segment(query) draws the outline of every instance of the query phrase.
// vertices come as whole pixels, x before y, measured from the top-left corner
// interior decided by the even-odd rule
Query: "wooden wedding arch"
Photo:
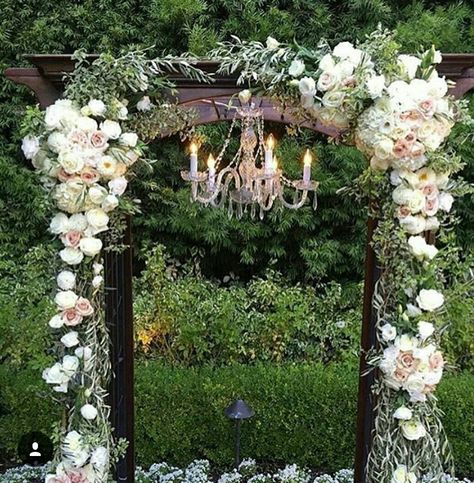
[[[134,450],[134,352],[132,276],[133,245],[130,219],[124,235],[124,243],[128,248],[120,254],[108,252],[105,256],[105,280],[106,294],[105,315],[110,331],[112,347],[112,362],[114,377],[110,388],[112,412],[112,422],[116,436],[125,438],[130,442],[125,457],[118,463],[116,478],[118,482],[133,483],[135,467]],[[366,465],[371,443],[373,420],[373,403],[370,389],[374,379],[374,372],[362,377],[367,368],[365,353],[376,344],[375,316],[371,307],[374,288],[380,272],[371,244],[373,232],[377,221],[369,218],[367,224],[368,231],[365,264],[365,275],[359,382],[355,460],[355,483],[364,483]],[[216,76],[213,84],[202,84],[170,71],[169,78],[176,84],[178,103],[197,110],[196,124],[205,124],[231,119],[233,115],[226,106],[233,95],[242,89],[236,85],[237,76]],[[74,62],[70,55],[27,55],[26,59],[36,67],[30,68],[10,68],[5,71],[6,77],[16,83],[25,85],[34,91],[40,105],[46,107],[56,101],[62,94],[64,87],[64,74],[74,71]],[[443,54],[443,61],[438,67],[438,73],[455,82],[455,86],[449,92],[458,99],[474,87],[474,54]],[[267,99],[260,99],[266,120],[287,123],[292,123],[291,115],[281,114]],[[315,122],[303,124],[308,128],[335,138],[340,133],[336,130]],[[198,62],[198,68],[210,73],[215,73],[219,63],[208,61]],[[93,60],[97,55],[89,55]]]

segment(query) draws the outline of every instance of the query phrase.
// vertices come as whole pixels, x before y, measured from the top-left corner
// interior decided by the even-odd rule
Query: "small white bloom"
[[[66,264],[71,265],[77,265],[81,263],[83,259],[83,253],[78,249],[70,247],[67,247],[60,251],[60,256],[61,258]]]
[[[408,421],[403,421],[400,426],[403,436],[407,439],[411,441],[418,440],[426,436],[426,430],[423,424],[418,420],[414,420],[412,419]]]
[[[64,374],[62,365],[60,363],[56,363],[51,367],[44,370],[42,374],[43,379],[49,384],[56,384],[60,385],[68,381],[69,377]]]
[[[400,406],[395,412],[392,416],[396,419],[403,420],[409,420],[411,419],[413,415],[412,411],[408,408],[404,406]]]
[[[300,92],[303,96],[307,95],[310,96],[314,96],[316,93],[316,84],[314,79],[309,77],[303,77],[299,82],[299,88]]]
[[[82,232],[87,228],[87,220],[85,216],[81,213],[77,213],[75,214],[74,214],[69,218],[68,225],[69,230],[74,230]]]
[[[109,454],[108,449],[102,446],[99,446],[92,452],[91,459],[91,464],[96,467],[101,468],[106,468],[109,462]]]
[[[290,65],[289,69],[288,71],[290,76],[295,77],[297,77],[301,75],[305,70],[305,63],[302,61],[298,59],[294,59]]]
[[[34,136],[29,135],[23,138],[22,144],[21,148],[26,158],[30,160],[34,158],[34,156],[38,153],[39,149],[39,138]]]
[[[420,66],[421,60],[415,56],[407,55],[403,55],[403,54],[398,57],[399,62],[403,68],[409,79],[413,79],[415,77],[419,64]]]
[[[80,172],[84,168],[85,164],[84,160],[79,152],[75,151],[66,151],[59,153],[58,161],[66,173],[70,174],[74,174]]]
[[[453,196],[450,194],[445,192],[441,192],[439,196],[439,209],[442,209],[441,210],[449,213],[451,211],[454,200]]]
[[[67,137],[61,132],[57,131],[53,131],[48,137],[47,142],[48,146],[50,147],[53,152],[59,153],[66,150],[69,146],[69,141]]]
[[[419,215],[415,216],[410,215],[399,220],[401,226],[407,233],[415,235],[425,231],[426,227],[426,221],[424,217]]]
[[[141,112],[152,110],[150,109],[154,106],[153,105],[150,100],[149,96],[145,96],[138,102],[137,101],[137,106],[136,106],[138,111],[143,111]]]
[[[51,328],[56,329],[61,328],[64,324],[64,322],[60,314],[57,314],[51,318],[48,324]]]
[[[102,204],[102,207],[105,212],[109,212],[114,210],[118,205],[119,203],[118,199],[115,195],[111,194],[105,198]]]
[[[92,116],[102,116],[104,115],[106,111],[106,107],[103,101],[95,99],[91,99],[88,103],[87,105]]]
[[[349,58],[353,55],[354,47],[352,43],[348,42],[341,42],[335,46],[333,50],[333,55],[340,58],[341,59],[345,59]]]
[[[86,230],[92,235],[108,230],[109,217],[102,208],[97,208],[90,210],[86,213],[86,217],[90,227]]]
[[[444,303],[444,298],[443,294],[436,290],[432,289],[421,289],[416,299],[417,303],[421,309],[431,312],[441,307]]]
[[[97,121],[89,117],[85,116],[81,116],[77,121],[77,128],[85,132],[94,131],[98,130],[98,126]]]
[[[97,238],[91,237],[85,237],[80,240],[80,248],[84,255],[92,257],[96,256],[101,250],[103,245],[101,240]]]
[[[76,356],[66,355],[63,358],[62,365],[62,369],[65,374],[69,377],[72,377],[76,372],[79,366],[79,360]]]
[[[432,323],[424,321],[419,321],[418,324],[418,332],[420,336],[422,339],[426,339],[431,336],[434,332],[434,326]]]
[[[442,55],[440,51],[439,50],[435,50],[434,54],[433,63],[438,64],[442,62]]]
[[[68,222],[69,220],[66,214],[62,213],[57,213],[52,219],[50,223],[49,230],[51,233],[59,235],[59,234],[63,234],[69,231],[69,226]]]
[[[100,263],[93,262],[93,271],[95,275],[100,275],[102,272],[104,268],[104,266]]]
[[[100,128],[103,133],[107,135],[108,138],[113,139],[118,139],[122,132],[120,124],[118,122],[110,120],[105,120],[105,121],[101,123]]]
[[[75,286],[76,281],[76,277],[74,273],[68,270],[64,270],[59,273],[57,277],[57,284],[61,290],[72,290]]]
[[[129,133],[124,133],[120,136],[119,141],[122,144],[131,147],[135,147],[138,141],[138,136],[136,133],[128,132]]]
[[[106,155],[101,157],[101,158],[97,164],[97,169],[99,173],[105,177],[109,178],[113,176],[116,170],[117,166],[117,161],[113,156]]]
[[[440,224],[438,219],[434,216],[426,218],[425,225],[425,230],[428,231],[435,231],[439,228]]]
[[[82,416],[86,419],[89,420],[94,420],[97,416],[98,412],[96,408],[92,405],[90,404],[86,404],[82,406],[80,411]]]
[[[65,310],[74,307],[78,299],[77,294],[70,290],[60,291],[56,293],[55,300],[56,304],[60,310]]]
[[[75,346],[79,344],[78,333],[75,331],[71,331],[64,335],[61,339],[61,341],[65,347],[70,348]]]
[[[367,80],[366,84],[369,95],[373,100],[381,96],[385,87],[385,79],[384,75],[374,75]]]
[[[408,240],[409,247],[414,256],[421,260],[426,259],[432,260],[437,254],[439,250],[435,246],[427,243],[424,237],[420,236],[411,236]]]
[[[118,177],[113,179],[107,183],[112,194],[119,196],[121,196],[125,191],[127,187],[127,182],[126,178],[122,177]]]
[[[271,50],[275,50],[279,48],[280,44],[280,42],[270,36],[268,36],[266,41],[266,45],[267,49]]]
[[[397,334],[397,332],[396,327],[395,327],[388,323],[387,323],[380,327],[380,329],[382,334],[382,338],[386,341],[391,341],[395,339]]]
[[[415,474],[412,472],[408,472],[407,467],[404,465],[399,465],[392,475],[392,478],[390,483],[417,483],[417,479]]]
[[[408,316],[409,317],[416,317],[420,315],[422,313],[420,309],[414,305],[410,303],[407,303],[406,308],[406,313]]]
[[[100,287],[103,283],[103,278],[101,275],[97,275],[93,277],[92,284],[94,288],[96,288]]]
[[[89,198],[94,204],[101,205],[107,196],[107,190],[103,187],[99,185],[94,185],[89,188],[88,195]]]
[[[335,65],[334,59],[333,59],[332,55],[328,53],[329,54],[324,55],[320,61],[319,64],[319,68],[323,71],[331,71],[334,69]]]
[[[411,351],[415,349],[418,345],[418,340],[414,337],[411,336],[407,334],[403,334],[400,336],[396,338],[395,344],[398,349],[404,352],[407,351]]]

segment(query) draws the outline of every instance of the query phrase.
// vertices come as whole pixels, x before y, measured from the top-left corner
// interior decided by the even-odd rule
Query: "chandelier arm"
[[[216,185],[215,189],[212,195],[208,197],[198,195],[197,189],[195,196],[193,196],[194,201],[197,201],[206,204],[214,202],[218,196],[221,191],[222,180],[226,175],[226,179],[224,185],[224,189],[227,189],[233,178],[235,181],[236,189],[240,189],[240,178],[237,172],[234,168],[227,167],[218,174]],[[197,186],[202,183],[194,182]]]
[[[284,198],[283,189],[279,194],[279,199],[283,205],[285,207],[289,209],[298,209],[302,207],[306,201],[308,194],[308,190],[303,190],[302,193],[300,201],[296,203],[288,203]],[[297,192],[299,191],[298,189]]]

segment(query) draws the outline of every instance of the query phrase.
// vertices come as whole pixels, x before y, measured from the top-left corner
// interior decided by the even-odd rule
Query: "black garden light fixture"
[[[225,409],[225,415],[230,419],[235,421],[236,432],[235,443],[235,467],[238,468],[240,461],[240,448],[241,430],[241,426],[242,420],[248,419],[254,416],[255,412],[246,402],[241,399],[238,399]]]

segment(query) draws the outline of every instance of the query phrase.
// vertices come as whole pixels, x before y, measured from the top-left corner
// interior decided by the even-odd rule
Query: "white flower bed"
[[[283,468],[272,473],[259,473],[254,459],[244,459],[238,469],[222,474],[216,479],[218,483],[353,483],[353,470],[345,469],[339,471],[333,475],[326,474],[313,476],[307,471],[295,465],[288,465]],[[211,483],[216,480],[211,475],[209,462],[205,460],[196,460],[183,470],[164,463],[154,464],[147,470],[136,468],[136,483]],[[11,469],[0,476],[0,483],[35,483],[39,481],[43,481],[47,473],[45,466],[39,467],[33,467],[26,465],[17,468]],[[440,483],[474,483],[473,480],[456,478],[446,475]],[[67,483],[75,483],[74,479]],[[392,483],[399,483],[394,479]],[[429,481],[424,479],[421,481]]]

